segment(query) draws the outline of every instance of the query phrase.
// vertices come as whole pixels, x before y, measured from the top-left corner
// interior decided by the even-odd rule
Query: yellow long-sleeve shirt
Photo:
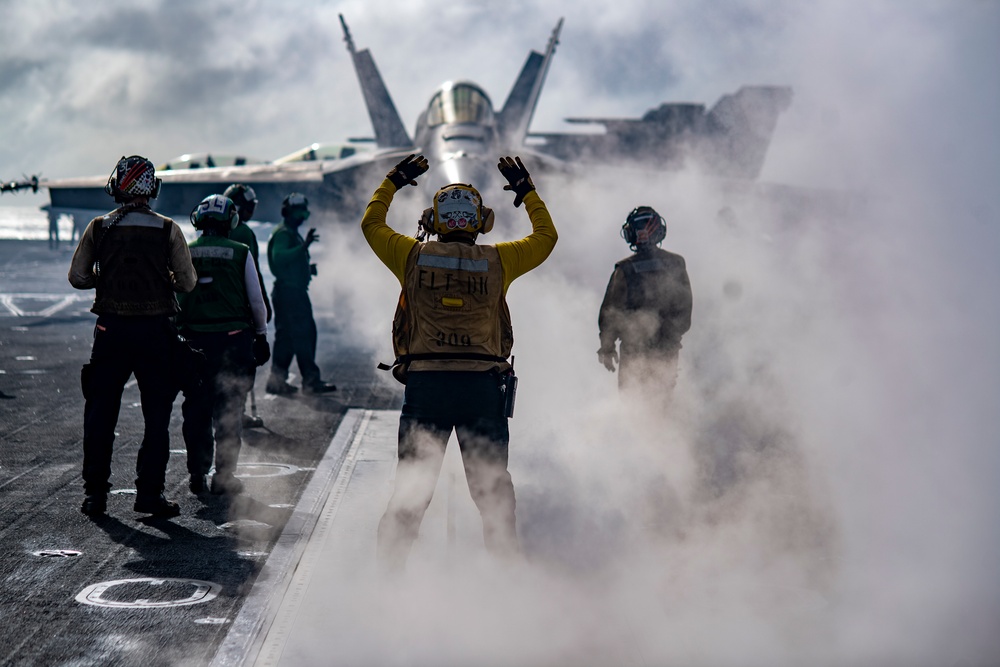
[[[523,199],[532,227],[532,233],[519,240],[495,244],[499,255],[504,278],[503,289],[504,295],[515,279],[540,265],[549,255],[557,242],[558,236],[552,219],[544,203],[535,191],[531,191]],[[387,211],[397,190],[390,180],[385,179],[374,193],[361,222],[362,233],[378,258],[393,272],[403,287],[407,258],[419,240],[395,231],[387,225]]]

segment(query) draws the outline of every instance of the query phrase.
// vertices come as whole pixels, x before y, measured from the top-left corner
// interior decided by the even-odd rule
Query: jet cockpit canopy
[[[493,107],[489,98],[481,88],[471,82],[446,82],[430,101],[426,113],[426,123],[429,128],[444,124],[456,124],[469,123],[492,127],[495,123]]]

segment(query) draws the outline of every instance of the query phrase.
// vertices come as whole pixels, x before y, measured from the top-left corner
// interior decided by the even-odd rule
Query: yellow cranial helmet
[[[451,184],[442,188],[435,194],[432,213],[423,217],[422,222],[433,234],[444,235],[459,231],[473,234],[489,232],[492,227],[493,219],[492,210],[483,208],[481,194],[469,184]]]

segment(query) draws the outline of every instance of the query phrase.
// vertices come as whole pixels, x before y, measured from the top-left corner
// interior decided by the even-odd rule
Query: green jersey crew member
[[[257,196],[253,188],[246,184],[236,183],[227,187],[222,196],[233,200],[239,215],[239,224],[230,232],[229,239],[248,245],[254,261],[259,281],[260,288],[266,311],[266,321],[270,323],[272,316],[272,308],[267,294],[259,264],[259,245],[255,234],[248,224],[255,212],[258,201]],[[263,420],[256,413],[256,404],[253,394],[253,385],[250,389],[252,414],[243,413],[243,428],[264,427]]]
[[[283,221],[273,231],[268,242],[268,262],[275,281],[272,296],[275,325],[275,336],[271,371],[266,387],[267,392],[275,394],[292,394],[298,389],[287,382],[290,364],[295,357],[302,377],[302,386],[305,393],[322,393],[336,390],[336,386],[322,380],[315,360],[317,341],[317,330],[307,289],[312,277],[316,272],[316,266],[310,263],[309,246],[320,238],[314,228],[310,228],[304,239],[299,233],[299,228],[310,215],[307,198],[299,193],[292,193],[283,200],[281,211]]]
[[[186,390],[183,405],[183,427],[191,492],[200,493],[209,488],[206,477],[212,467],[214,450],[215,473],[211,480],[210,489],[213,494],[237,494],[243,485],[235,475],[241,445],[243,405],[253,382],[255,367],[266,363],[270,354],[266,336],[266,312],[255,263],[247,246],[227,238],[240,219],[232,200],[220,195],[211,195],[203,200],[191,214],[191,222],[202,235],[190,244],[191,257],[198,274],[198,282],[194,290],[180,298],[181,311],[177,318],[178,326],[192,346],[205,354],[208,363],[204,380],[200,386]]]
[[[230,239],[248,246],[256,267],[261,291],[266,311],[266,318],[269,323],[273,314],[259,267],[259,244],[255,234],[248,224],[254,214],[258,201],[255,191],[248,185],[237,183],[227,187],[223,194],[235,204],[239,217],[239,223],[229,234]]]
[[[433,493],[451,431],[456,433],[471,494],[482,516],[485,544],[492,553],[506,558],[520,553],[516,532],[514,488],[507,468],[509,435],[504,391],[510,387],[511,365],[507,360],[514,340],[506,296],[512,281],[544,262],[557,242],[557,232],[520,159],[501,158],[498,168],[516,195],[515,206],[525,203],[533,232],[519,241],[477,246],[476,237],[491,230],[495,216],[471,185],[455,184],[440,189],[421,219],[421,227],[438,238],[426,242],[392,231],[385,219],[395,192],[428,170],[426,158],[410,155],[394,167],[373,195],[361,223],[364,236],[377,256],[395,274],[402,288],[393,328],[393,342],[397,357],[393,374],[406,384],[398,434],[398,458],[394,491],[378,527],[377,554],[380,565],[387,570],[402,569]]]

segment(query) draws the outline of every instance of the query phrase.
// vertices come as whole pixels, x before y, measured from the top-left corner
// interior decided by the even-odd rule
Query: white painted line
[[[11,295],[0,295],[0,303],[11,313],[16,316],[23,316],[24,312],[19,309],[13,302],[13,299]]]
[[[77,302],[90,300],[92,296],[83,294],[23,293],[6,293],[0,295],[0,303],[13,315],[19,317],[49,317],[54,314]],[[23,300],[49,302],[55,303],[39,311],[24,311],[14,301]]]
[[[294,582],[282,599],[278,612],[266,634],[254,666],[273,667],[278,665],[304,594],[310,583],[324,549],[342,500],[353,473],[361,443],[371,416],[371,411],[367,410],[351,444],[336,480],[335,484],[325,504],[317,526],[310,538],[294,573]]]
[[[372,414],[371,410],[350,409],[343,418],[314,474],[261,570],[251,591],[211,663],[211,667],[240,667],[251,664],[255,661],[284,596],[330,495],[349,450],[362,436]]]
[[[77,299],[73,294],[62,298],[59,302],[40,311],[38,311],[37,315],[43,317],[48,317],[68,306],[74,303]]]

